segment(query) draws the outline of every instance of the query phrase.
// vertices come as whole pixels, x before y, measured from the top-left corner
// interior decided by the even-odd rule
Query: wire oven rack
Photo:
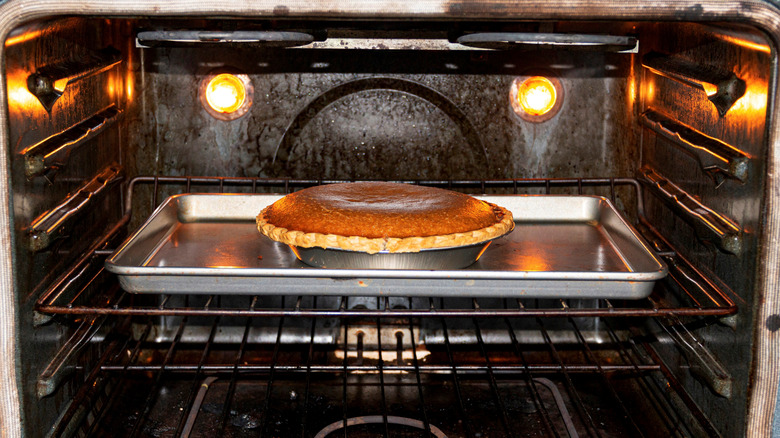
[[[508,193],[521,193],[536,189],[549,194],[556,188],[572,188],[580,195],[589,187],[607,189],[607,196],[614,201],[617,195],[617,187],[626,186],[634,190],[640,231],[669,266],[672,293],[666,290],[655,293],[645,300],[620,302],[607,299],[590,301],[587,307],[569,305],[571,300],[533,300],[517,301],[498,308],[437,309],[435,305],[422,309],[350,309],[342,304],[333,308],[305,308],[299,298],[296,306],[289,308],[257,308],[258,296],[248,301],[247,306],[226,308],[213,305],[215,296],[211,296],[202,306],[195,307],[171,299],[171,295],[161,293],[158,300],[152,303],[114,287],[107,288],[96,295],[89,292],[92,283],[108,275],[102,268],[104,259],[114,251],[110,248],[120,240],[133,210],[133,191],[140,184],[153,184],[151,199],[153,207],[157,205],[161,185],[184,186],[175,193],[188,193],[195,184],[200,188],[211,186],[221,192],[232,189],[242,189],[257,192],[259,188],[289,192],[295,188],[337,181],[210,177],[137,177],[129,182],[125,202],[126,213],[121,221],[95,242],[90,249],[42,294],[35,307],[41,315],[65,314],[78,315],[108,314],[113,315],[136,315],[245,316],[268,317],[283,316],[296,317],[344,317],[367,316],[424,317],[428,314],[439,317],[481,317],[622,316],[635,317],[658,316],[726,316],[736,313],[737,307],[722,285],[717,285],[682,257],[644,220],[640,184],[634,179],[627,178],[577,179],[522,179],[483,181],[418,181],[418,183],[460,189],[477,189],[482,192],[493,190],[512,190]]]
[[[105,234],[42,295],[36,305],[37,323],[71,315],[82,324],[78,330],[95,332],[111,316],[113,326],[93,360],[80,366],[84,381],[52,436],[92,436],[110,432],[116,436],[156,436],[154,429],[167,420],[166,431],[185,436],[238,436],[252,430],[271,436],[336,436],[398,436],[397,428],[420,429],[420,436],[442,436],[440,428],[451,431],[449,436],[576,436],[584,431],[588,436],[603,436],[610,427],[630,436],[691,434],[716,432],[676,378],[641,334],[649,330],[671,338],[689,335],[686,321],[706,319],[725,321],[738,310],[728,291],[691,265],[644,219],[640,184],[630,178],[469,181],[427,181],[418,183],[480,192],[551,193],[559,189],[581,194],[593,189],[615,201],[627,189],[626,205],[636,205],[637,228],[668,265],[670,274],[647,299],[637,301],[593,300],[440,299],[432,298],[345,297],[330,299],[309,296],[288,298],[150,295],[138,296],[121,291],[112,275],[103,270],[103,261],[122,238],[134,210],[133,193],[141,185],[151,185],[150,204],[156,207],[163,185],[178,193],[210,187],[219,191],[283,191],[331,181],[204,177],[137,177],[127,184],[124,219]],[[321,341],[322,325],[334,319],[339,322],[329,341]],[[647,317],[653,328],[640,331],[634,322]],[[422,326],[438,339],[422,339]],[[174,329],[168,335],[160,333],[163,322]],[[637,397],[652,410],[637,410]],[[219,338],[230,329],[236,334],[227,341]],[[272,335],[258,338],[260,328]],[[203,332],[194,342],[192,332]]]
[[[466,349],[450,340],[448,322],[443,318],[436,322],[445,332],[445,343],[427,357],[440,356],[441,361],[424,360],[419,349],[405,349],[410,355],[385,358],[386,354],[401,351],[403,340],[384,346],[379,337],[376,346],[362,345],[360,336],[350,341],[346,334],[352,329],[348,321],[343,324],[344,340],[325,351],[315,345],[316,318],[306,319],[310,328],[310,341],[289,347],[280,342],[287,328],[285,318],[279,319],[274,343],[258,346],[249,341],[253,318],[247,318],[240,343],[231,344],[228,352],[213,340],[221,326],[218,316],[210,322],[208,341],[194,348],[181,338],[188,329],[186,318],[179,323],[173,341],[162,343],[153,341],[153,321],[140,324],[140,337],[114,338],[64,417],[71,418],[86,406],[91,420],[80,424],[83,436],[100,435],[127,416],[134,420],[123,433],[117,430],[115,436],[143,436],[163,418],[173,418],[167,429],[176,431],[175,436],[189,436],[187,431],[204,428],[204,415],[212,424],[207,436],[232,436],[239,429],[235,419],[249,411],[257,418],[256,428],[273,436],[310,436],[334,421],[332,416],[321,415],[322,398],[327,398],[328,408],[348,427],[350,420],[372,412],[387,429],[394,418],[420,418],[419,427],[432,435],[435,427],[450,431],[451,436],[471,436],[493,428],[495,436],[527,436],[517,426],[530,422],[545,436],[576,436],[571,429],[602,437],[604,421],[632,436],[644,436],[647,427],[644,418],[662,417],[666,426],[652,433],[670,437],[676,429],[691,427],[685,415],[663,401],[667,384],[678,385],[672,373],[656,358],[647,357],[642,345],[624,338],[610,321],[604,326],[609,339],[602,344],[593,343],[574,317],[565,320],[576,337],[575,347],[555,345],[549,320],[538,318],[533,323],[544,339],[543,345],[528,347],[515,330],[516,320],[500,319],[512,342],[498,354],[494,345],[487,344],[481,320],[470,321],[478,342]],[[372,386],[382,392],[374,406],[353,407],[359,398],[359,389]],[[290,403],[290,396],[298,399],[287,415],[300,419],[299,424],[278,426],[284,416],[273,407]],[[630,399],[638,394],[652,401],[653,412],[638,412]],[[476,385],[488,393],[481,408],[470,400]],[[256,401],[252,409],[242,405],[240,392],[249,390]],[[450,419],[440,413],[443,394],[452,402]],[[178,393],[176,409],[168,408],[167,394]],[[213,394],[204,394],[219,381],[226,387]],[[380,331],[388,321],[378,317],[372,324]],[[602,392],[601,398],[593,401],[593,384]],[[518,392],[526,406],[518,409]],[[558,401],[550,403],[549,390]],[[453,418],[462,419],[457,426],[451,423]],[[406,394],[391,395],[403,388]],[[400,400],[411,404],[399,408]],[[204,403],[213,405],[203,412]],[[195,361],[179,358],[188,355]],[[367,357],[380,350],[383,354]],[[658,374],[667,380],[661,384]],[[515,360],[505,363],[506,356]]]

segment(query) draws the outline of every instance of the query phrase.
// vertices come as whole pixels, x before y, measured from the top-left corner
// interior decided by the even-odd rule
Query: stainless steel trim
[[[310,34],[299,32],[267,31],[220,31],[198,30],[168,30],[164,31],[147,31],[139,32],[136,39],[136,46],[141,48],[156,47],[173,47],[227,45],[252,45],[260,47],[289,47],[309,44],[314,41],[314,37]]]
[[[71,154],[90,140],[94,138],[117,120],[122,111],[113,104],[107,108],[87,118],[73,126],[27,148],[21,152],[25,157],[25,173],[28,178],[32,178],[66,166]]]
[[[444,39],[395,39],[391,40],[378,38],[342,38],[340,37],[330,38],[324,41],[317,41],[305,46],[299,48],[310,49],[352,50],[356,49],[369,50],[437,50],[460,51],[483,51],[488,49],[481,49],[465,46],[460,44],[452,43]]]
[[[87,344],[95,339],[95,335],[101,327],[105,320],[105,317],[95,317],[84,320],[76,331],[63,346],[54,357],[46,368],[40,375],[37,382],[37,393],[40,399],[52,394],[68,375],[74,371],[76,366],[76,358],[78,354]]]
[[[68,85],[97,74],[105,72],[122,62],[120,52],[113,48],[109,47],[77,60],[72,60],[66,63],[43,66],[28,77],[27,82],[28,91],[35,96],[47,111],[51,112],[53,105],[63,94]]]

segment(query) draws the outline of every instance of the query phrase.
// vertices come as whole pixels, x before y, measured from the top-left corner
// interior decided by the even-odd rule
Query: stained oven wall
[[[111,46],[122,52],[125,62],[133,57],[123,45],[128,41],[120,23],[102,20],[65,19],[33,23],[17,30],[5,42],[5,68],[7,84],[9,124],[7,128],[11,147],[11,175],[14,228],[16,299],[19,350],[17,364],[24,431],[29,437],[44,436],[47,428],[64,408],[78,387],[79,378],[66,379],[64,385],[46,397],[39,397],[36,382],[57,351],[72,334],[79,321],[69,318],[54,320],[38,319],[34,307],[36,300],[95,239],[116,223],[121,213],[119,191],[115,190],[89,204],[88,209],[63,229],[64,233],[46,248],[35,250],[31,248],[30,227],[34,220],[55,207],[108,166],[122,163],[120,149],[124,132],[119,123],[110,126],[97,137],[76,148],[57,170],[38,176],[28,177],[25,172],[25,151],[45,140],[58,134],[112,105],[125,113],[128,90],[125,80],[128,76],[123,63],[104,72],[69,83],[49,111],[28,91],[27,80],[30,75],[47,67],[81,63],[96,52]],[[80,364],[82,369],[94,360],[88,348]]]
[[[134,159],[139,173],[280,177],[326,179],[430,180],[553,177],[623,176],[633,174],[638,158],[632,112],[626,111],[633,54],[619,54],[534,51],[500,52],[421,50],[422,41],[408,40],[408,50],[358,49],[279,49],[169,48],[143,49],[143,114]],[[209,72],[234,68],[248,74],[254,87],[254,103],[246,116],[227,122],[210,117],[198,101],[198,85]],[[561,79],[565,94],[560,113],[548,122],[536,124],[521,120],[513,113],[509,100],[510,84],[515,77],[541,71]],[[352,32],[351,37],[383,37],[390,33]],[[441,40],[448,36],[444,31],[432,35]]]
[[[670,208],[649,191],[645,197],[648,218],[672,243],[701,269],[723,284],[739,307],[739,314],[726,324],[709,321],[685,321],[701,344],[714,355],[712,363],[721,364],[727,373],[720,378],[731,386],[731,395],[716,394],[712,380],[702,379],[701,365],[678,354],[680,350],[670,345],[661,334],[659,347],[689,392],[725,436],[738,436],[744,434],[743,424],[751,382],[750,365],[753,359],[750,339],[753,333],[754,312],[760,299],[757,287],[757,263],[759,235],[764,225],[762,197],[764,192],[766,164],[766,122],[771,66],[770,45],[761,34],[744,28],[718,29],[703,25],[667,25],[642,26],[642,57],[652,51],[695,65],[703,71],[710,69],[732,72],[746,83],[746,93],[722,116],[703,92],[643,67],[636,77],[642,82],[642,111],[654,110],[703,134],[740,150],[750,157],[747,177],[743,182],[730,176],[723,180],[704,171],[689,147],[678,140],[669,140],[646,127],[642,134],[642,163],[681,188],[703,204],[741,227],[744,250],[737,254],[729,253],[702,234],[697,235],[690,223],[670,213]]]

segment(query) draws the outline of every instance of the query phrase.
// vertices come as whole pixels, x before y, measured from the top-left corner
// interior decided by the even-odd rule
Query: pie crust
[[[311,187],[288,195],[267,207],[257,217],[257,226],[259,231],[273,240],[297,247],[320,247],[374,253],[385,251],[393,253],[416,252],[426,249],[456,247],[475,244],[496,238],[512,230],[514,226],[511,212],[502,207],[460,193],[442,189],[405,184],[378,182],[355,182]]]

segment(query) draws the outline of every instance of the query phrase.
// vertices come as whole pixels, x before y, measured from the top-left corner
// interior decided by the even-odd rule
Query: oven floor
[[[341,376],[315,376],[307,383],[299,374],[290,378],[277,376],[270,386],[268,380],[245,375],[231,382],[230,375],[215,378],[201,377],[196,380],[178,378],[163,382],[151,400],[148,393],[154,381],[138,375],[123,382],[121,395],[114,402],[96,432],[98,436],[189,437],[344,437],[343,420],[348,417],[347,437],[427,437],[426,419],[431,428],[431,437],[479,437],[608,436],[637,436],[637,427],[647,436],[669,436],[669,429],[654,427],[652,414],[638,420],[634,412],[635,427],[606,392],[600,378],[584,374],[570,376],[581,404],[574,403],[563,376],[553,374],[534,378],[535,393],[526,379],[496,377],[495,386],[484,375],[459,377],[457,384],[451,375],[422,375],[418,384],[415,374],[374,373],[350,375],[345,385]],[[631,379],[614,378],[612,383],[622,392],[638,391]],[[142,408],[146,403],[149,407],[147,412]]]

